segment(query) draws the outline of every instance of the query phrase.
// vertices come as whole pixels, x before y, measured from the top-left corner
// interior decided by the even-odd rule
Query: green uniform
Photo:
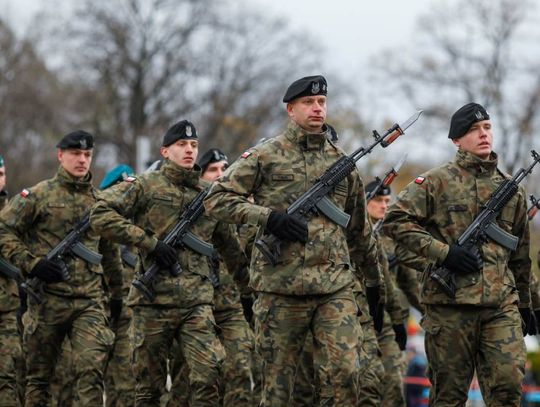
[[[464,405],[475,368],[488,406],[519,406],[521,395],[521,382],[524,374],[525,352],[520,316],[517,306],[530,307],[529,281],[530,277],[529,234],[526,212],[526,196],[522,188],[503,209],[496,222],[501,228],[519,238],[519,245],[514,252],[490,240],[481,245],[480,251],[484,267],[479,273],[456,273],[456,299],[448,297],[433,279],[429,278],[431,268],[441,264],[447,256],[449,244],[454,243],[479,212],[496,188],[508,177],[497,170],[497,158],[494,152],[488,160],[483,160],[469,153],[459,150],[454,161],[431,170],[419,177],[401,192],[396,203],[392,205],[385,218],[385,232],[403,246],[429,261],[429,265],[422,277],[421,301],[426,305],[426,313],[421,323],[426,333],[426,348],[429,364],[429,375],[432,385],[432,402],[438,406]]]
[[[103,389],[103,372],[107,355],[113,340],[113,334],[107,326],[108,322],[103,282],[103,267],[115,274],[119,269],[118,260],[98,236],[89,231],[80,241],[89,249],[103,254],[102,264],[92,264],[76,256],[64,258],[71,277],[68,281],[45,285],[44,302],[39,305],[30,300],[28,311],[25,315],[24,342],[26,354],[27,381],[26,394],[26,405],[46,405],[50,400],[49,385],[62,344],[67,334],[71,342],[75,368],[76,402],[84,406],[102,405]],[[90,173],[82,180],[76,180],[61,167],[54,178],[44,181],[14,197],[0,215],[0,237],[1,255],[27,275],[37,263],[43,257],[64,238],[77,221],[83,217],[97,200],[96,192],[92,186]]]
[[[346,230],[324,216],[313,216],[308,222],[308,242],[304,244],[298,242],[282,244],[280,261],[275,267],[267,261],[259,250],[253,250],[250,272],[250,285],[257,293],[254,309],[256,343],[263,359],[263,393],[261,406],[282,406],[289,404],[297,364],[304,345],[307,332],[311,330],[314,340],[314,354],[322,405],[355,405],[358,395],[356,375],[360,364],[357,349],[361,329],[356,317],[358,311],[352,287],[356,277],[352,265],[353,261],[365,273],[368,285],[377,287],[381,282],[375,243],[371,236],[366,217],[363,186],[358,173],[354,171],[335,188],[330,195],[335,204],[352,217]],[[343,151],[327,140],[326,133],[309,134],[292,122],[285,132],[245,152],[213,186],[205,202],[205,206],[211,215],[223,221],[260,226],[258,236],[262,235],[271,210],[284,211],[298,197],[329,167],[344,155]],[[253,195],[255,205],[248,201],[249,195]]]
[[[127,304],[133,307],[133,320],[129,330],[133,348],[132,362],[136,381],[136,405],[158,405],[167,374],[166,362],[174,338],[179,342],[189,370],[192,406],[216,406],[218,402],[218,369],[224,356],[224,350],[216,335],[216,326],[212,311],[213,289],[209,279],[208,258],[189,249],[178,250],[178,261],[183,271],[177,278],[166,272],[159,274],[154,285],[156,297],[152,304],[132,286]],[[119,243],[137,246],[140,254],[139,268],[147,269],[153,261],[148,254],[155,248],[158,238],[162,239],[178,220],[184,209],[204,186],[199,179],[201,170],[187,170],[167,160],[159,171],[147,173],[129,182],[124,182],[104,191],[103,198],[94,208],[91,220],[93,227],[106,237]],[[203,214],[190,231],[202,240],[215,243],[231,270],[239,269],[245,260],[231,226],[220,224]]]

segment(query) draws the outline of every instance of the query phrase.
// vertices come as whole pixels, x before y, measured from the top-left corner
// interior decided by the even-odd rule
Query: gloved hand
[[[524,308],[518,308],[521,316],[522,321],[522,325],[523,335],[536,335],[538,332],[537,327],[537,322],[534,314],[529,307]]]
[[[57,283],[63,281],[62,267],[58,264],[43,257],[32,269],[29,274],[32,277],[36,277],[48,284],[53,283]]]
[[[303,243],[307,243],[308,232],[307,223],[303,220],[301,220],[284,212],[271,211],[267,222],[266,229],[272,234],[282,240],[295,242],[298,241]]]
[[[109,308],[110,306],[110,313],[111,321],[117,322],[120,317],[122,309],[122,305],[123,305],[122,299],[110,299]]]
[[[368,303],[369,308],[369,312],[373,319],[374,328],[377,332],[381,332],[383,326],[384,308],[384,304],[380,300],[380,286],[374,286],[372,287],[366,287],[366,295]]]
[[[396,324],[392,325],[395,335],[395,340],[398,345],[400,350],[402,350],[402,351],[406,349],[407,337],[407,333],[406,329],[405,324],[401,323],[403,324]]]
[[[245,318],[250,325],[253,319],[253,307],[254,301],[252,296],[250,295],[242,295],[240,298]]]
[[[443,266],[455,273],[467,273],[480,272],[482,265],[482,261],[480,257],[459,246],[455,244],[451,244],[447,256],[443,262]]]
[[[176,250],[167,244],[160,240],[158,240],[155,249],[149,255],[153,256],[157,264],[163,269],[168,269],[172,266],[178,262],[177,254]]]

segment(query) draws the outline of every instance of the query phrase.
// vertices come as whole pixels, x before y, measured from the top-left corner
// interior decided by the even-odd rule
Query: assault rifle
[[[516,250],[519,242],[518,238],[508,233],[499,227],[495,221],[497,217],[506,205],[518,191],[518,185],[525,177],[531,173],[533,168],[540,160],[540,156],[536,151],[532,150],[533,163],[526,169],[521,168],[512,179],[504,181],[491,196],[484,208],[462,234],[458,237],[457,244],[460,246],[479,256],[479,249],[482,244],[490,239],[510,250]],[[440,266],[431,273],[430,277],[438,283],[443,291],[451,298],[455,298],[456,286],[455,277],[455,273],[443,266]]]
[[[198,195],[191,201],[179,220],[163,239],[163,242],[174,248],[186,247],[204,256],[213,257],[215,250],[212,245],[201,240],[189,231],[192,226],[204,212],[203,200],[208,193],[208,188],[196,194]],[[154,261],[140,278],[135,278],[131,285],[141,291],[145,298],[151,302],[155,300],[154,280],[160,271],[159,265]],[[180,265],[176,262],[169,271],[171,276],[175,277],[181,274],[182,270]]]
[[[0,258],[0,274],[4,275],[6,278],[15,280],[19,284],[22,280],[22,276],[20,270],[16,267],[4,260],[4,259]]]
[[[538,211],[540,208],[540,200],[536,199],[534,195],[530,195],[531,206],[528,210],[527,213],[528,219],[529,221],[533,219],[536,215]]]
[[[314,184],[287,209],[286,213],[307,221],[311,214],[322,213],[335,223],[345,228],[348,224],[350,216],[338,208],[327,196],[332,190],[356,168],[356,162],[369,153],[380,143],[384,149],[397,139],[410,126],[418,119],[423,111],[418,111],[409,118],[403,125],[395,124],[382,135],[373,129],[374,142],[366,148],[362,147],[353,152],[350,156],[342,157],[316,179]],[[270,234],[262,237],[254,243],[273,266],[277,264],[281,255],[281,240],[275,236]]]
[[[47,254],[45,258],[58,264],[62,269],[62,275],[63,281],[68,281],[70,277],[65,261],[66,257],[75,255],[84,260],[92,264],[101,264],[102,255],[91,250],[79,241],[90,227],[89,213],[84,218],[79,221],[62,241]],[[36,303],[41,304],[43,301],[43,296],[44,282],[36,276],[20,285],[21,287]]]

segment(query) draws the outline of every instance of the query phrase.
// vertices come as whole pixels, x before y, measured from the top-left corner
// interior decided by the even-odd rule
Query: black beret
[[[189,120],[183,120],[178,122],[169,128],[164,136],[162,144],[163,148],[169,146],[177,141],[181,139],[194,140],[198,139],[195,127]]]
[[[283,103],[288,103],[294,99],[306,96],[323,95],[327,95],[327,83],[325,78],[321,75],[317,75],[315,76],[310,76],[299,79],[292,83],[288,88],[283,98]]]
[[[391,190],[390,186],[386,186],[382,185],[383,186],[379,187],[375,195],[380,195],[382,196],[391,195]],[[374,180],[365,186],[365,190],[366,194],[371,193],[376,188],[380,181],[378,180]]]
[[[453,139],[457,139],[465,135],[473,124],[477,122],[491,119],[488,113],[482,105],[475,103],[468,103],[456,111],[451,118],[450,128],[448,138]]]
[[[66,135],[57,143],[56,147],[60,149],[74,149],[89,150],[93,148],[94,140],[92,134],[82,130],[77,130]]]
[[[227,156],[220,150],[216,148],[211,148],[202,155],[199,161],[199,165],[204,173],[209,164],[216,162],[223,161],[229,162]]]

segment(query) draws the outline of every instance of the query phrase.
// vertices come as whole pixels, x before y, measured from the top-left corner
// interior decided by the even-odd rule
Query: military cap
[[[195,127],[189,120],[183,120],[176,123],[168,129],[163,139],[162,146],[165,147],[169,146],[177,141],[181,139],[196,140],[198,139]]]
[[[283,98],[283,103],[288,103],[297,98],[306,96],[323,95],[327,95],[327,83],[325,78],[321,75],[317,75],[315,76],[308,76],[297,80],[290,85],[287,90]]]
[[[93,148],[94,140],[93,135],[83,130],[77,130],[66,135],[57,143],[56,147],[60,149],[74,149],[89,150]]]
[[[391,188],[388,186],[381,185],[378,189],[375,195],[380,195],[382,196],[391,195]],[[380,181],[376,179],[365,186],[365,190],[366,194],[370,193],[375,190]]]
[[[226,155],[219,149],[215,148],[211,148],[202,155],[199,161],[199,165],[202,170],[202,172],[206,171],[207,167],[211,164],[215,162],[226,161],[228,164],[228,159]]]
[[[105,189],[125,179],[129,176],[134,174],[134,170],[128,165],[124,164],[120,164],[108,172],[103,179],[99,186],[100,189]]]
[[[0,167],[4,167],[5,163],[4,164],[4,159],[2,155],[0,155]]]
[[[453,139],[457,139],[465,135],[473,124],[477,122],[491,119],[488,113],[482,105],[475,103],[468,103],[456,111],[451,118],[450,128],[448,138]]]

